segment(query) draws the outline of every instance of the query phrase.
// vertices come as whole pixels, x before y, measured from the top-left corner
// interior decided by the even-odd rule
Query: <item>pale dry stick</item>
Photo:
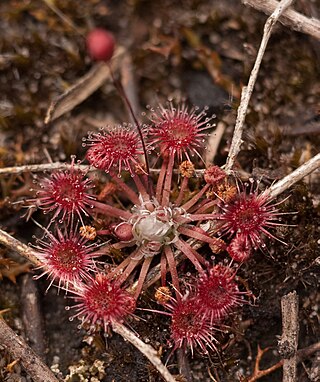
[[[16,174],[17,175],[21,174],[25,172],[35,172],[33,173],[42,172],[47,172],[61,170],[69,170],[72,168],[76,168],[85,172],[89,172],[98,171],[98,169],[92,166],[88,165],[73,165],[65,163],[59,162],[52,162],[54,163],[36,164],[31,164],[19,166],[0,168],[0,175],[12,175]],[[162,170],[156,169],[151,168],[149,172],[157,174]],[[202,175],[205,170],[195,170],[196,175]],[[173,173],[179,173],[179,170],[175,169]]]
[[[6,232],[0,229],[0,244],[1,244],[12,250],[16,252],[23,257],[30,261],[33,265],[37,266],[41,266],[41,262],[40,261],[36,256],[34,251],[29,247],[25,244],[16,239],[12,236]]]
[[[243,141],[242,138],[243,129],[249,103],[254,87],[259,71],[260,66],[271,34],[274,26],[283,12],[292,4],[293,0],[282,0],[278,5],[275,10],[265,23],[263,36],[261,42],[254,66],[251,72],[247,86],[242,89],[240,104],[238,108],[237,117],[233,136],[230,149],[224,170],[229,174],[230,174],[236,158],[240,150],[240,147]]]
[[[0,168],[0,175],[23,174],[21,173],[28,172],[42,172],[60,170],[68,170],[75,167],[80,169],[81,170],[86,172],[90,170],[97,170],[91,166],[87,165],[74,165],[58,162],[52,162],[54,163],[38,164],[31,164],[19,166]]]
[[[77,82],[70,86],[67,90],[52,101],[45,117],[45,125],[60,117],[66,113],[74,109],[79,104],[85,100],[108,80],[111,80],[111,76],[108,65],[102,61],[94,64],[90,70],[82,77],[77,80]],[[116,50],[110,64],[114,71],[118,68],[119,62],[121,62],[125,49],[120,46]]]
[[[134,69],[131,56],[127,53],[125,53],[120,63],[121,82],[127,97],[132,107],[133,113],[137,116],[140,112],[140,108],[138,99],[138,95],[135,76],[134,75]],[[130,114],[129,113],[129,118],[131,118],[131,122],[134,123]]]
[[[272,185],[268,190],[269,195],[271,198],[276,197],[294,184],[302,179],[320,167],[320,153],[319,153],[291,173]]]
[[[176,382],[175,378],[171,374],[165,366],[161,361],[155,349],[141,340],[131,331],[123,325],[119,323],[113,322],[112,327],[113,331],[121,335],[124,339],[128,341],[134,346],[143,354],[145,355],[158,371],[162,376],[166,382]]]
[[[279,352],[284,359],[283,364],[283,382],[296,382],[297,360],[298,339],[299,329],[299,319],[298,321],[299,304],[298,297],[296,291],[294,291],[286,295],[281,298],[282,324],[282,334],[281,339],[279,343]]]
[[[83,37],[85,37],[82,31],[74,24],[72,20],[63,13],[60,9],[55,6],[54,1],[48,0],[43,0],[44,3],[59,17],[69,26],[73,28],[77,33]]]
[[[0,316],[0,344],[5,347],[5,348],[14,360],[19,360],[22,366],[25,370],[30,376],[34,382],[58,382],[58,380],[51,371],[41,360],[32,349],[28,346],[26,342],[9,327],[4,320]]]
[[[30,273],[29,273],[22,276],[21,284],[20,307],[21,316],[26,338],[28,338],[28,342],[30,346],[40,358],[45,361],[46,354],[46,342],[44,330],[43,319],[41,308],[41,303],[37,284]]]
[[[294,184],[302,179],[320,167],[320,153],[312,158],[307,162],[302,165],[285,177],[272,185],[269,189],[269,193],[270,197],[275,197],[279,195]],[[20,166],[1,168],[0,171],[0,175],[20,174],[26,172],[40,172],[62,170],[67,170],[75,167],[71,165],[65,163],[57,162],[53,162],[55,163],[26,165]],[[77,165],[76,167],[85,172],[93,171],[97,171],[97,169],[91,166],[87,165]],[[157,174],[161,171],[158,169],[150,169],[150,172]],[[204,170],[195,170],[197,175],[202,175],[204,172]]]
[[[316,38],[316,39],[320,40],[320,21],[314,18],[310,18],[303,15],[292,9],[286,9],[280,17],[279,20],[282,24],[296,31],[304,33]],[[269,15],[275,10],[279,3],[275,0],[242,0],[243,4],[250,6]]]

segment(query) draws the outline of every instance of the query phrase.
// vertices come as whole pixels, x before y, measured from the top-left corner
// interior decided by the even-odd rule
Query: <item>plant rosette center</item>
[[[260,211],[249,207],[248,209],[246,205],[242,205],[244,206],[239,206],[239,210],[238,214],[234,216],[234,225],[236,229],[236,231],[245,232],[254,230],[261,226],[264,222],[263,216],[259,215]]]
[[[83,252],[80,247],[71,240],[61,243],[57,244],[55,248],[50,256],[50,263],[54,264],[64,270],[64,272],[70,272],[77,271],[83,267]]]
[[[194,136],[196,132],[195,129],[189,129],[193,126],[185,123],[176,118],[168,122],[164,122],[162,126],[163,131],[162,138],[166,143],[166,146],[171,148],[180,149],[188,146],[193,142]]]
[[[146,257],[154,256],[161,251],[163,245],[168,245],[174,242],[178,239],[179,233],[177,229],[179,226],[179,217],[186,217],[186,212],[181,208],[172,206],[166,207],[160,206],[158,202],[155,200],[151,202],[146,202],[139,206],[134,206],[132,210],[133,214],[129,222],[132,224],[132,233],[137,245],[143,247],[143,252]]]
[[[75,202],[73,201],[81,199],[82,195],[84,192],[83,188],[79,181],[71,179],[70,178],[69,182],[70,183],[66,182],[59,187],[53,191],[53,196],[55,200],[59,205],[63,205],[66,209],[71,209]]]

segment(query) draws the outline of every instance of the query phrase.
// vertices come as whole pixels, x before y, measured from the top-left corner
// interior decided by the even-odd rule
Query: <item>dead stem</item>
[[[320,167],[320,153],[319,153],[295,170],[290,174],[285,177],[272,185],[269,189],[270,197],[275,197],[279,195],[294,184],[302,179]],[[21,166],[8,167],[0,169],[0,175],[20,174],[26,172],[40,172],[62,170],[67,170],[75,167],[69,164],[58,162],[42,164],[25,165]],[[85,172],[94,171],[98,170],[88,165],[77,165],[77,168]],[[198,176],[203,174],[205,170],[195,170],[195,172]],[[158,169],[150,169],[150,172],[156,174],[161,171]],[[174,170],[175,174],[179,170]]]
[[[111,79],[107,64],[103,62],[99,62],[92,65],[92,69],[88,72],[71,86],[67,90],[52,101],[45,117],[45,124],[50,123],[75,108],[79,104],[85,100],[94,92],[103,85],[106,81]],[[119,46],[116,50],[111,61],[111,66],[116,70],[123,57],[126,48]]]
[[[271,198],[276,197],[294,184],[302,179],[311,173],[315,170],[320,167],[320,153],[319,153],[288,175],[271,186],[268,191]]]
[[[113,322],[112,327],[113,331],[121,335],[124,339],[128,341],[134,346],[143,354],[145,355],[158,371],[166,382],[176,382],[175,378],[171,375],[167,368],[162,363],[155,349],[141,340],[131,331],[123,325],[119,323]]]
[[[320,41],[320,21],[314,18],[309,18],[299,13],[292,9],[286,9],[280,17],[278,21],[296,31],[304,33],[314,37]],[[275,0],[242,0],[243,3],[252,7],[267,14],[271,14],[275,10],[279,3]]]
[[[19,166],[7,167],[0,169],[0,175],[9,175],[14,174],[18,175],[27,172],[41,172],[61,170],[69,170],[75,167],[70,164],[59,162],[52,162],[54,163],[36,164],[31,164]],[[85,172],[100,171],[95,168],[89,165],[76,165],[76,168]],[[195,169],[195,174],[199,176],[203,174],[205,170]],[[155,169],[151,168],[150,173],[158,174],[162,171],[159,169]],[[175,174],[180,172],[178,169],[174,169],[173,171]]]
[[[20,302],[21,300],[20,309],[26,338],[28,338],[29,344],[36,353],[45,361],[46,353],[46,342],[44,333],[44,329],[40,298],[37,286],[38,285],[33,278],[31,274],[27,274],[22,276],[21,284],[21,289]]]
[[[51,1],[49,0],[43,0],[44,3],[67,25],[73,29],[80,35],[85,38],[85,36],[82,30],[67,16]]]
[[[297,350],[298,345],[299,323],[298,318],[299,308],[299,304],[298,297],[296,291],[294,291],[286,295],[281,298],[282,322],[282,334],[281,339],[279,343],[279,351],[280,355],[284,358],[283,369],[283,382],[296,382]]]
[[[242,136],[245,119],[249,103],[255,84],[263,57],[270,37],[274,26],[283,12],[290,6],[293,0],[281,0],[275,10],[265,23],[263,36],[261,42],[254,66],[251,72],[247,87],[242,88],[241,100],[238,109],[237,118],[231,145],[225,167],[225,171],[230,174],[236,158],[240,150],[240,147],[242,143]]]
[[[20,360],[21,364],[23,367],[33,380],[35,382],[58,382],[58,380],[50,370],[41,360],[31,348],[27,345],[25,341],[12,330],[0,316],[0,343],[3,345],[14,360]]]
[[[139,115],[140,113],[139,97],[138,96],[137,82],[135,76],[135,69],[132,60],[131,56],[127,51],[123,56],[123,57],[119,64],[120,68],[121,82],[128,99],[132,107],[132,109],[135,115]],[[131,118],[131,123],[135,122],[129,112],[129,118]]]
[[[71,169],[75,167],[74,165],[58,162],[53,162],[55,163],[38,164],[26,165],[10,167],[1,168],[0,171],[0,175],[23,174],[21,173],[28,172],[40,172],[60,170],[67,170]],[[77,165],[76,168],[78,168],[83,171],[86,172],[90,170],[97,170],[91,166],[85,165]]]
[[[41,263],[34,253],[31,248],[30,248],[25,244],[16,239],[10,235],[6,232],[0,229],[0,244],[1,244],[12,250],[16,252],[23,257],[30,261],[33,265],[37,266],[41,266]]]

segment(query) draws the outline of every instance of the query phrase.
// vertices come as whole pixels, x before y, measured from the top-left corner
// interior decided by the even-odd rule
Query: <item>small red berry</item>
[[[102,325],[105,331],[112,322],[121,322],[129,315],[133,313],[136,305],[134,297],[120,286],[116,281],[112,281],[104,274],[101,273],[96,275],[95,279],[91,279],[89,283],[76,285],[72,292],[76,295],[74,299],[78,304],[72,307],[78,310],[78,312],[74,317],[82,317],[83,322],[88,322],[93,327],[97,324]]]
[[[133,230],[133,225],[126,222],[121,222],[121,223],[117,225],[114,229],[114,233],[120,241],[125,242],[131,241],[134,238],[132,228]]]
[[[252,247],[249,241],[247,236],[240,233],[241,234],[237,234],[231,241],[230,244],[227,248],[227,250],[229,254],[232,258],[234,260],[237,262],[244,262],[248,260],[251,256],[253,251]]]
[[[219,167],[220,166],[212,165],[205,170],[204,174],[204,178],[205,182],[211,185],[216,185],[220,184],[222,180],[226,178],[226,173]]]
[[[96,28],[89,33],[86,40],[87,46],[88,51],[91,58],[97,61],[102,61],[106,62],[110,60],[114,53],[115,41],[114,37],[111,33],[104,29],[100,28]]]

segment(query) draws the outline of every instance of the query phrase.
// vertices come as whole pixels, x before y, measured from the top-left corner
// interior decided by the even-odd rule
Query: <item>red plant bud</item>
[[[89,33],[86,40],[87,46],[88,51],[91,58],[97,61],[104,61],[106,62],[110,60],[113,55],[114,51],[115,41],[114,36],[108,31],[101,28],[96,28]]]
[[[132,226],[132,225],[126,222],[122,222],[115,227],[114,232],[118,239],[122,241],[129,241],[133,239]]]
[[[209,184],[214,185],[221,183],[222,180],[225,179],[226,175],[226,173],[219,167],[215,165],[213,165],[211,166],[205,170],[204,177],[205,182]]]

